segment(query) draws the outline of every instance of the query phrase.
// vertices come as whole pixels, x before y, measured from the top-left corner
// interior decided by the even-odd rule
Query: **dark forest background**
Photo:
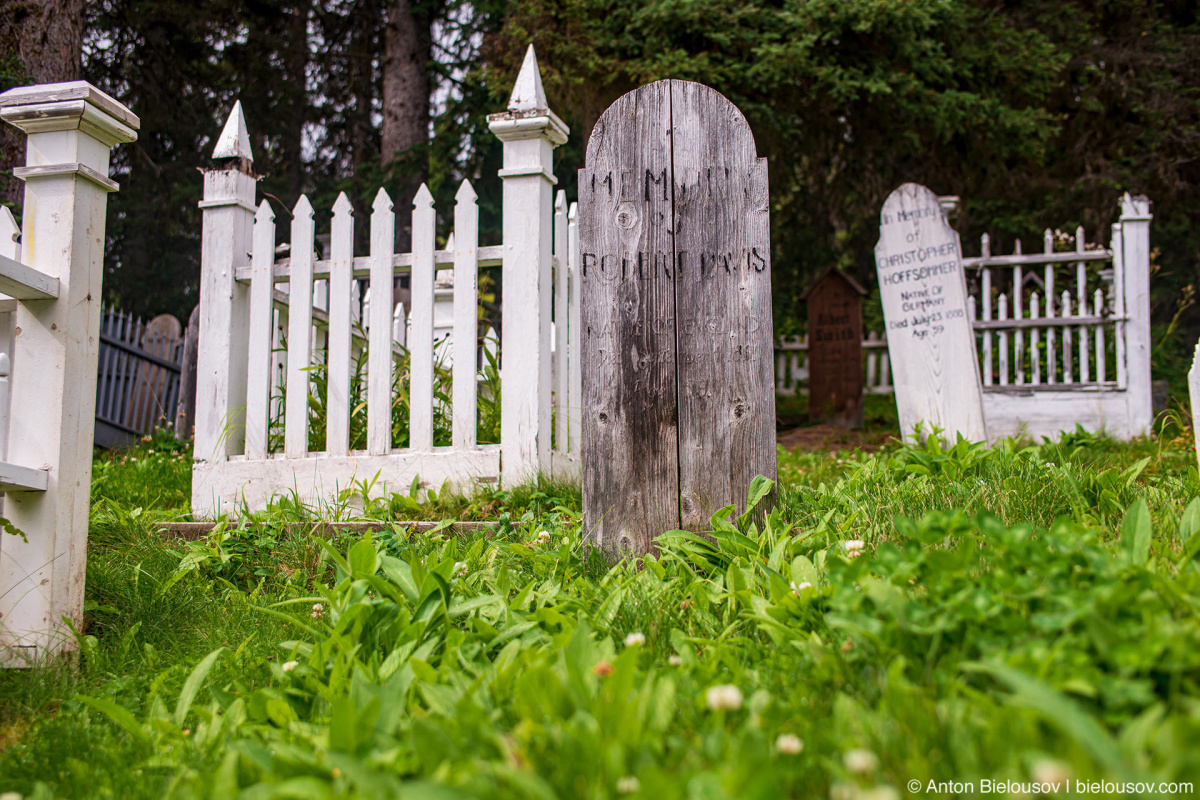
[[[478,181],[485,243],[499,241],[499,146],[486,127],[486,113],[502,110],[528,42],[536,45],[551,106],[573,129],[555,169],[569,195],[590,127],[609,102],[638,85],[668,76],[701,81],[721,91],[744,110],[770,163],[776,327],[783,334],[803,325],[801,294],[810,276],[835,263],[872,287],[879,207],[891,189],[910,180],[962,198],[954,222],[971,254],[982,232],[991,233],[994,252],[1010,252],[1016,238],[1036,248],[1043,229],[1085,227],[1089,240],[1107,242],[1122,191],[1148,195],[1154,204],[1156,374],[1176,378],[1189,360],[1200,317],[1190,305],[1200,248],[1200,30],[1197,1],[787,0],[754,3],[729,0],[259,0],[43,0],[37,3],[0,0],[0,81],[4,85],[86,78],[130,106],[143,120],[139,141],[115,150],[114,172],[123,189],[110,200],[105,286],[108,300],[144,316],[167,311],[185,319],[196,300],[199,266],[200,174],[234,99],[243,102],[261,187],[282,220],[303,191],[323,210],[345,189],[364,214],[377,186],[388,186],[399,213],[424,179],[445,211],[464,176]],[[6,132],[0,148],[6,174],[20,154],[20,137]],[[21,188],[9,179],[0,189],[6,202],[19,206]]]

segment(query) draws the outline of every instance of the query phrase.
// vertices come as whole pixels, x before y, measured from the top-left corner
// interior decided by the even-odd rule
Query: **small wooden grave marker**
[[[858,283],[836,267],[828,267],[802,296],[807,305],[808,339],[809,419],[849,428],[861,428],[863,419],[862,298],[867,292]]]
[[[1193,364],[1188,374],[1188,382],[1192,420],[1192,425],[1198,462],[1200,466],[1200,435],[1195,434],[1197,427],[1200,423],[1200,342],[1198,342],[1195,349]]]
[[[751,481],[759,474],[776,479],[776,459],[767,160],[757,157],[752,131],[741,112],[716,90],[693,82],[666,80],[645,86],[621,97],[600,117],[588,141],[585,168],[579,171],[579,228],[581,281],[583,452],[583,523],[590,538],[608,552],[642,554],[653,551],[653,537],[669,529],[706,530],[712,513],[727,504],[745,505]]]
[[[959,236],[947,223],[937,196],[925,186],[908,183],[891,192],[881,212],[880,238],[875,253],[901,432],[908,437],[920,424],[924,435],[932,426],[941,429],[946,440],[953,442],[959,433],[971,441],[986,441],[975,337],[966,309],[966,286],[961,264]]]

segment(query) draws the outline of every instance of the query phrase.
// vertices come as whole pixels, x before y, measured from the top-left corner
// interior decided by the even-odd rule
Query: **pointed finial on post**
[[[534,48],[531,44],[528,48],[505,112],[489,115],[488,120],[491,131],[503,141],[513,141],[543,137],[549,140],[553,147],[566,142],[569,129],[559,117],[549,109]]]
[[[252,163],[253,157],[243,111],[239,99],[234,105],[216,144],[213,154],[213,159],[240,158]]]
[[[526,54],[508,103],[508,111],[513,112],[524,112],[542,110],[549,110],[534,48],[531,42],[527,49]]]

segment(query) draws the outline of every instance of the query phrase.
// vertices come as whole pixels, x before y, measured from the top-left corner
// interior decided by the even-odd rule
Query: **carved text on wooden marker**
[[[660,81],[623,96],[600,117],[589,141],[585,168],[579,172],[579,216],[582,344],[584,525],[592,539],[609,551],[649,552],[655,535],[671,528],[705,529],[711,512],[727,504],[744,503],[750,482],[757,474],[775,476],[773,359],[770,292],[770,243],[765,160],[757,158],[750,129],[739,111],[713,89],[682,81]]]

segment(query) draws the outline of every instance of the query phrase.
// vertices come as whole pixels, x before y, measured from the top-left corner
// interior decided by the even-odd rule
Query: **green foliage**
[[[1200,487],[1188,453],[1163,440],[1123,445],[1078,433],[1057,443],[943,446],[934,437],[878,455],[783,454],[778,503],[767,513],[753,510],[777,488],[756,480],[746,515],[715,511],[710,538],[680,531],[661,534],[658,553],[635,562],[607,563],[582,540],[577,489],[547,483],[459,498],[428,490],[371,499],[369,481],[327,508],[309,509],[290,499],[180,549],[156,539],[149,513],[98,500],[94,511],[81,668],[1,673],[0,791],[68,797],[583,796],[739,797],[890,796],[909,780],[1029,780],[1050,766],[1079,778],[1195,780],[1200,633]],[[372,518],[504,515],[489,535],[459,536],[446,526],[419,535],[385,523],[374,536],[324,538],[318,521],[351,513]]]
[[[349,407],[349,450],[365,450],[367,446],[369,343],[366,332],[356,324],[353,331],[363,345],[354,354],[351,365]],[[499,443],[501,406],[500,377],[497,356],[483,348],[484,364],[477,381],[477,444]],[[407,348],[393,343],[394,351],[391,396],[391,447],[409,447],[411,355]],[[326,434],[328,386],[328,370],[323,350],[314,355],[313,364],[309,367],[308,424],[308,450],[314,452],[326,450]],[[434,363],[433,386],[433,446],[452,445],[453,419],[451,414],[453,374],[438,358]],[[284,386],[279,386],[271,398],[268,443],[269,452],[282,453],[284,448],[285,406]],[[286,353],[286,336],[281,347]]]

